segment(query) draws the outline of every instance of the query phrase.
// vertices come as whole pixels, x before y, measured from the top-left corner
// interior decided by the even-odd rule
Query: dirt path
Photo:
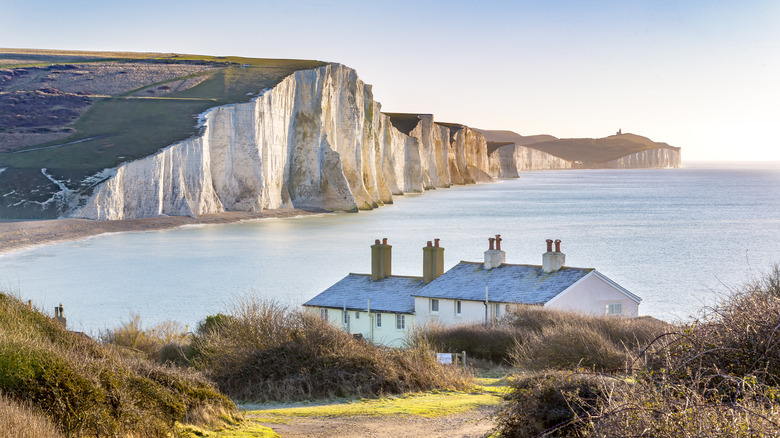
[[[283,438],[314,437],[337,437],[342,438],[361,437],[381,438],[446,437],[450,438],[461,437],[483,437],[488,436],[493,426],[493,422],[489,417],[496,409],[492,407],[483,407],[461,413],[438,417],[429,418],[416,416],[347,417],[284,417],[276,418],[266,415],[254,420],[266,427],[270,427]]]

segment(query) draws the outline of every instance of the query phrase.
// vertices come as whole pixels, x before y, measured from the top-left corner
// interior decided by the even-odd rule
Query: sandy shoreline
[[[291,217],[326,213],[329,211],[316,209],[288,209],[283,210],[267,210],[260,212],[227,212],[203,215],[195,218],[178,216],[147,218],[116,221],[99,221],[83,219],[24,220],[5,222],[0,222],[0,255],[45,244],[68,241],[79,240],[106,233],[144,231],[176,228],[185,225],[212,224],[225,224],[248,220],[268,218],[287,218]]]

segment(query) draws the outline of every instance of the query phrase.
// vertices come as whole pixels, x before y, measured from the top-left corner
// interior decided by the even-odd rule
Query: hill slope
[[[56,217],[61,213],[50,199],[62,189],[56,181],[71,181],[70,190],[88,190],[96,181],[89,178],[103,169],[150,155],[160,149],[197,133],[197,115],[212,107],[229,103],[248,101],[261,90],[270,88],[295,71],[324,65],[320,61],[281,60],[165,54],[144,54],[97,52],[70,52],[0,49],[0,167],[5,169],[0,175],[0,217]]]
[[[636,153],[652,149],[665,149],[680,150],[680,148],[668,145],[667,143],[655,142],[646,137],[629,133],[619,134],[597,139],[587,138],[559,139],[549,135],[523,136],[511,131],[487,130],[480,130],[489,142],[504,143],[512,143],[529,147],[574,162],[593,164],[606,163]]]
[[[131,352],[106,347],[82,335],[67,331],[60,323],[13,297],[0,293],[0,393],[22,404],[28,403],[44,414],[67,436],[165,436],[173,431],[176,422],[204,423],[219,416],[229,420],[237,414],[236,406],[200,375],[187,370],[161,366],[134,356]]]

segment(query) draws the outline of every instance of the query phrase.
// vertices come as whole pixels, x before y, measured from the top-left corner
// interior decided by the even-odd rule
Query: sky
[[[606,137],[620,129],[681,147],[684,161],[780,161],[780,55],[780,2],[773,0],[654,0],[418,1],[194,0],[181,1],[1,0],[0,46],[14,48],[164,52],[273,58],[314,59],[340,63],[356,69],[361,80],[372,85],[375,98],[387,112],[433,113],[436,121],[462,123],[475,128],[512,130],[523,135],[548,134],[563,138]]]

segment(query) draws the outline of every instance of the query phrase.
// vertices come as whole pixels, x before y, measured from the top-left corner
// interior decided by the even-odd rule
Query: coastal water
[[[368,212],[282,219],[268,219],[234,224],[187,227],[172,230],[104,235],[81,241],[45,246],[0,257],[0,289],[11,291],[47,310],[63,302],[71,329],[94,333],[128,320],[131,312],[139,314],[146,325],[170,319],[192,326],[207,315],[228,309],[235,299],[252,293],[298,306],[350,272],[370,272],[370,246],[376,238],[388,238],[393,247],[393,274],[422,275],[422,248],[429,239],[440,238],[445,250],[445,270],[461,260],[481,261],[488,237],[501,233],[508,263],[540,264],[546,238],[561,239],[567,266],[592,267],[643,298],[639,313],[669,320],[686,320],[704,306],[714,305],[719,296],[768,270],[773,263],[780,262],[780,168],[776,165],[720,165],[697,164],[674,170],[587,170],[528,172],[513,180],[431,191],[424,194],[396,197],[396,204]]]

